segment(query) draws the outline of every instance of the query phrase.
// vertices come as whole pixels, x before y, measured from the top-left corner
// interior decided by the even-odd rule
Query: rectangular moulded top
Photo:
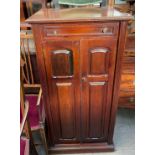
[[[107,7],[100,8],[96,8],[90,7],[92,8],[87,8],[81,7],[83,8],[58,9],[42,9],[37,12],[27,19],[26,22],[31,23],[29,24],[36,23],[55,23],[74,22],[84,22],[103,21],[111,20],[115,21],[128,20],[132,20],[133,18],[130,14],[126,13],[122,13],[119,11],[113,8]]]

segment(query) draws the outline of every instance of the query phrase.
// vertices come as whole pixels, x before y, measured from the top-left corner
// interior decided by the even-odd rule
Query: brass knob
[[[135,101],[134,97],[131,97],[129,100],[129,102],[133,103]]]
[[[54,35],[57,35],[57,31],[55,29],[53,32]]]
[[[82,77],[82,81],[85,82],[87,80],[86,77]]]
[[[104,28],[103,27],[101,31],[103,32],[101,33],[107,33],[108,29],[109,28],[105,27]]]

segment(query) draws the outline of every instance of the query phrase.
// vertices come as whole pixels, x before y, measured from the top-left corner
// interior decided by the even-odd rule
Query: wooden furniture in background
[[[24,13],[25,19],[27,18],[36,12],[40,9],[42,8],[46,8],[47,6],[46,7],[47,3],[47,0],[20,0],[20,5],[22,5]]]
[[[135,75],[135,38],[134,34],[131,34],[127,36],[127,39],[124,53],[123,57],[122,72],[121,78],[120,93],[119,103],[119,107],[126,108],[135,108]]]
[[[36,46],[38,67],[45,103],[45,107],[48,127],[49,153],[90,152],[109,151],[114,149],[113,142],[113,135],[118,99],[120,81],[122,57],[124,51],[127,21],[133,18],[129,14],[121,13],[111,8],[76,8],[72,9],[61,9],[59,10],[43,9],[32,16],[26,21],[32,25],[32,28]]]
[[[20,37],[20,45],[21,57],[21,61],[23,61],[22,64],[23,62],[23,67],[21,68],[22,70],[22,75],[24,83],[30,84],[30,83],[34,84],[34,76],[32,68],[31,56],[29,55],[31,54],[30,51],[32,52],[31,48],[30,47],[30,41],[32,40],[33,36],[32,34],[26,34],[25,32],[21,32]],[[32,42],[31,43],[32,45]]]
[[[30,24],[26,24],[25,22],[25,18],[26,19],[42,8],[47,8],[47,0],[20,0],[20,29],[23,30],[27,30],[31,29],[31,25]]]
[[[125,48],[123,56],[123,60],[122,67],[123,65],[122,71],[120,89],[119,102],[118,106],[122,108],[135,108],[135,26],[135,22],[136,21],[132,20],[128,22],[128,28]],[[115,0],[112,0],[113,2],[112,8],[113,7],[122,12],[124,12],[132,14],[134,17],[135,11],[134,5],[135,1],[136,0],[126,0],[126,4],[117,4],[116,5]]]
[[[113,7],[123,12],[127,12],[132,14],[133,15],[134,10],[134,6],[135,0],[107,0],[108,2],[107,1],[108,5],[108,6]]]
[[[25,21],[24,8],[24,3],[23,5],[22,0],[20,0],[20,22],[24,22]]]
[[[39,78],[37,65],[36,58],[36,50],[33,37],[32,32],[31,30],[25,30],[20,32],[20,45],[21,57],[23,61],[24,65],[21,72],[22,74],[24,84],[39,84],[40,82]]]

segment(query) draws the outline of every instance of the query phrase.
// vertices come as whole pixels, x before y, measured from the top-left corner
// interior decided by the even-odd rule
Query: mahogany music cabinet
[[[113,134],[118,101],[121,70],[121,65],[125,42],[126,31],[128,20],[132,19],[131,15],[125,13],[121,13],[113,8],[74,8],[70,9],[62,9],[58,10],[52,9],[42,9],[30,17],[26,22],[31,23],[36,46],[38,67],[45,103],[45,108],[48,130],[47,136],[49,148],[49,153],[62,153],[95,152],[110,151],[114,150],[113,141]]]

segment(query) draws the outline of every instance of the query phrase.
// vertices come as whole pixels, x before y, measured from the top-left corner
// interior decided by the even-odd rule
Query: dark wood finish
[[[44,64],[44,59],[42,51],[42,45],[40,44],[41,40],[41,31],[39,30],[37,25],[32,27],[33,31],[34,34],[39,34],[40,37],[37,36],[39,35],[34,35],[34,36],[35,44],[40,43],[36,46],[37,62],[38,62],[37,64],[40,80],[40,84],[41,82],[43,92],[45,107],[45,113],[47,121],[48,133],[47,132],[48,136],[48,145],[51,146],[53,145],[53,122],[51,122],[52,119],[50,110],[49,105],[49,96],[47,84],[47,80],[46,76],[43,75],[46,75],[46,72]],[[35,32],[36,30],[36,33]]]
[[[119,102],[118,106],[122,108],[135,108],[135,87],[134,83],[135,73],[135,33],[135,20],[133,19],[128,22],[128,32],[125,50],[124,52],[122,66],[123,66],[122,71],[121,81],[120,86],[121,84]],[[115,4],[115,0],[108,0],[110,5],[111,6],[122,12],[124,12],[132,14],[134,17],[135,13],[135,0],[125,0],[128,2],[125,4]],[[132,91],[131,89],[132,87]]]
[[[80,144],[80,143],[75,144],[71,144],[67,145],[68,144],[58,144],[53,147],[49,148],[49,154],[60,153],[64,154],[65,152],[65,154],[72,153],[88,153],[92,152],[90,153],[103,152],[109,152],[114,151],[114,146],[113,144],[109,145],[108,143],[104,143],[100,142],[101,143],[84,143]]]
[[[72,35],[98,35],[109,36],[113,36],[117,35],[118,23],[114,23],[114,21],[112,25],[112,23],[101,23],[97,24],[97,23],[88,24],[84,24],[80,23],[80,25],[71,24],[69,25],[66,24],[60,25],[61,24],[52,26],[50,25],[45,25],[44,28],[44,33],[45,37],[62,36],[67,35],[65,36]]]
[[[32,24],[37,52],[37,57],[39,73],[45,99],[45,107],[48,127],[49,153],[94,152],[109,151],[114,149],[112,140],[118,101],[122,59],[125,43],[126,28],[128,20],[133,18],[130,15],[121,13],[111,8],[77,8],[75,9],[51,10],[47,9],[43,9],[28,19],[27,22]]]
[[[126,32],[127,26],[127,22],[123,21],[121,21],[120,26],[120,33],[118,43],[118,49],[117,53],[115,74],[114,83],[113,97],[112,102],[111,114],[110,119],[111,117],[110,121],[109,132],[108,139],[108,143],[111,144],[113,143],[113,137],[115,121],[118,104],[119,96],[120,84],[121,78],[122,64],[124,48],[125,48]]]
[[[89,142],[106,141],[108,133],[108,128],[111,100],[112,97],[113,79],[115,67],[116,50],[117,40],[117,36],[115,37],[108,37],[110,38],[102,37],[92,38],[86,39],[82,39],[80,53],[81,51],[81,62],[82,68],[81,66],[82,78],[82,92],[81,97],[82,103],[81,107],[82,129],[83,141],[85,142]]]
[[[49,89],[50,99],[50,109],[52,114],[55,131],[54,132],[55,143],[66,142],[79,141],[79,120],[80,116],[76,116],[76,114],[79,115],[80,111],[80,98],[79,93],[80,95],[80,90],[79,67],[79,43],[78,41],[66,40],[59,40],[55,41],[49,40],[51,41],[45,41],[44,46],[43,44],[44,51],[43,49],[44,58],[46,59],[45,64],[45,65],[47,72],[47,76],[48,82],[50,86],[48,89]],[[56,95],[51,95],[54,94]]]

